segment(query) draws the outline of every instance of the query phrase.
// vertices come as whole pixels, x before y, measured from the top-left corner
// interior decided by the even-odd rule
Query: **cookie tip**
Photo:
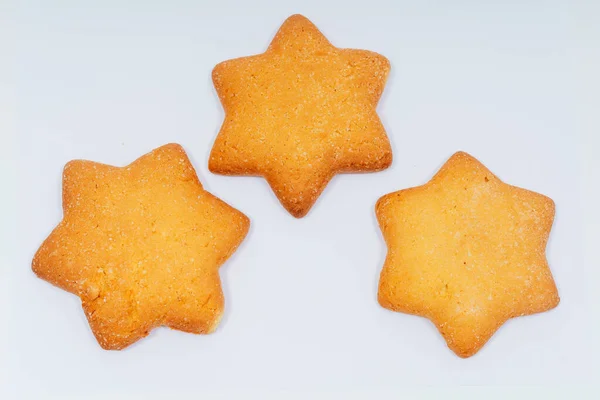
[[[476,351],[463,351],[453,350],[454,354],[455,354],[462,359],[467,359],[473,356],[478,352]]]
[[[310,207],[307,208],[303,207],[286,207],[286,210],[295,218],[300,219],[304,217],[308,214],[308,212],[310,209]]]
[[[209,171],[214,174],[222,174],[222,172],[217,161],[215,157],[214,158],[211,151],[211,155],[210,154],[209,158],[207,166]],[[213,149],[214,151],[214,146]]]
[[[385,208],[389,203],[391,198],[396,195],[402,191],[395,191],[397,192],[392,192],[384,195],[380,197],[377,201],[375,205],[375,210],[376,214],[378,217],[384,212]]]
[[[34,274],[39,277],[41,275],[39,274],[40,270],[39,255],[41,248],[37,250],[31,262],[31,269]]]
[[[452,159],[474,159],[474,157],[470,154],[465,151],[461,150],[457,151],[449,158]]]
[[[247,215],[241,212],[239,212],[240,216],[240,225],[242,233],[242,237],[245,238],[249,232],[251,224],[251,220],[250,219]]]
[[[300,21],[309,21],[309,19],[305,16],[299,13],[297,13],[290,15],[285,21],[285,22]]]
[[[377,296],[377,301],[380,306],[386,309],[391,310],[392,310],[392,306],[387,295],[385,293],[380,284],[378,289]]]
[[[152,153],[161,152],[172,152],[185,153],[183,146],[177,143],[171,142],[173,143],[168,143],[161,146],[153,150]]]
[[[68,176],[74,171],[81,167],[82,165],[86,163],[86,161],[77,159],[75,160],[71,160],[66,163],[63,168],[62,175],[63,175],[63,179]]]
[[[224,309],[220,309],[215,316],[214,320],[208,326],[206,330],[205,334],[211,334],[215,332],[219,326],[224,314]]]

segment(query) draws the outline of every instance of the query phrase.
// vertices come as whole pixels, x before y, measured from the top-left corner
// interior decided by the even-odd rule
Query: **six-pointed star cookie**
[[[79,296],[92,330],[101,346],[106,349],[121,349],[147,335],[151,329],[163,325],[192,333],[209,333],[215,329],[223,312],[224,301],[217,269],[234,251],[248,233],[249,221],[247,217],[204,190],[182,147],[170,143],[143,156],[128,166],[120,168],[87,161],[72,161],[65,166],[63,180],[63,219],[41,246],[33,260],[32,269],[41,278]]]
[[[335,48],[307,18],[295,14],[284,22],[265,53],[226,61],[219,64],[213,69],[213,82],[225,111],[225,118],[210,155],[209,168],[212,172],[230,175],[259,175],[266,179],[285,208],[296,217],[303,217],[312,206],[331,178],[337,173],[382,170],[391,165],[392,157],[390,145],[383,126],[376,112],[376,106],[383,91],[390,67],[389,62],[385,57],[369,51]]]
[[[376,204],[376,214],[388,248],[388,254],[381,274],[378,297],[381,306],[392,310],[426,317],[435,324],[453,351],[461,357],[468,357],[476,353],[502,324],[510,318],[550,310],[558,304],[559,296],[545,256],[545,248],[554,218],[554,203],[548,197],[503,183],[478,161],[466,153],[459,152],[452,156],[434,177],[425,185],[395,192],[382,197]]]

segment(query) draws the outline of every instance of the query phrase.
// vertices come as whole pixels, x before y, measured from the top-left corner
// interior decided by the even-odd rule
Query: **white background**
[[[597,285],[598,265],[584,259],[584,245],[598,246],[597,226],[592,221],[590,196],[598,196],[597,182],[589,171],[597,166],[597,138],[584,148],[580,133],[591,126],[587,115],[598,111],[588,93],[595,72],[588,50],[599,43],[592,10],[566,1],[297,1],[293,2],[169,1],[53,1],[18,1],[6,9],[16,41],[6,46],[14,60],[12,96],[4,95],[4,110],[15,110],[5,129],[17,132],[4,148],[8,189],[3,195],[5,219],[2,258],[7,278],[2,278],[4,305],[0,392],[10,398],[105,395],[227,394],[243,396],[288,391],[405,392],[410,385],[558,385],[580,388],[598,375]],[[202,337],[162,328],[122,352],[102,351],[89,329],[78,298],[37,279],[30,269],[31,257],[61,217],[61,171],[66,162],[77,157],[121,166],[169,141],[183,144],[207,189],[251,217],[250,235],[221,270],[227,311],[216,333]],[[382,194],[423,183],[458,149],[470,152],[506,182],[545,194],[556,200],[557,214],[547,253],[562,300],[552,312],[508,321],[476,356],[465,360],[453,355],[430,321],[381,309],[376,300],[378,276],[386,251],[374,215],[374,204]],[[295,12],[305,14],[337,46],[374,50],[389,58],[393,69],[378,110],[390,137],[395,157],[391,168],[381,173],[335,177],[306,218],[296,220],[285,212],[263,179],[215,176],[207,171],[207,157],[224,115],[209,78],[212,68],[221,60],[263,52],[284,19]]]

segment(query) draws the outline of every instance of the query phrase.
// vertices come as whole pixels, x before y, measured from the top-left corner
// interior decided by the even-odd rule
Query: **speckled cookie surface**
[[[553,201],[546,196],[505,184],[472,156],[459,152],[452,156],[434,177],[425,185],[391,193],[379,199],[376,206],[376,214],[388,248],[388,253],[380,278],[378,298],[381,305],[392,310],[426,317],[435,324],[452,350],[461,357],[468,357],[476,353],[505,321],[514,317],[547,311],[557,306],[560,299],[545,256],[545,249],[553,221],[555,209]]]
[[[163,325],[179,330],[196,333],[209,333],[215,329],[223,312],[224,302],[218,268],[235,250],[247,233],[250,223],[247,217],[204,190],[184,150],[179,145],[169,144],[152,151],[125,167],[115,167],[88,161],[71,161],[65,166],[63,178],[63,219],[44,242],[33,259],[32,268],[39,277],[80,297],[91,328],[99,343],[104,349],[121,349],[147,335],[151,329]]]
[[[265,53],[226,61],[219,64],[213,69],[213,82],[225,112],[225,119],[210,154],[209,168],[212,172],[231,175],[257,175],[265,178],[284,207],[294,216],[301,217],[307,213],[329,181],[336,173],[378,171],[388,167],[392,160],[391,148],[383,126],[376,112],[376,106],[382,93],[390,68],[389,60],[379,54],[363,50],[341,49],[334,47],[308,19],[298,14],[286,19]]]

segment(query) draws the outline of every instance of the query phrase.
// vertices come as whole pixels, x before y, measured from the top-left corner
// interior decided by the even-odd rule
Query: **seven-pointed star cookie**
[[[383,90],[390,68],[389,60],[379,54],[362,50],[335,48],[307,18],[295,14],[284,22],[265,53],[226,61],[219,64],[213,70],[213,82],[225,111],[225,118],[210,155],[209,168],[212,172],[230,175],[256,175],[265,177],[284,207],[295,217],[303,217],[312,206],[331,178],[337,173],[382,170],[391,165],[392,157],[390,145],[383,126],[376,112],[376,107]]]
[[[122,349],[148,334],[153,328],[163,325],[186,332],[209,333],[215,329],[223,312],[224,300],[217,269],[235,250],[247,234],[249,221],[247,217],[203,189],[181,145],[169,144],[152,151],[125,167],[116,167],[88,161],[71,161],[65,166],[63,178],[63,219],[41,246],[33,259],[32,268],[39,277],[79,296],[92,330],[101,346],[106,349]]]
[[[560,299],[545,256],[545,248],[554,218],[555,207],[552,200],[542,195],[503,183],[478,161],[466,153],[460,152],[452,156],[434,177],[425,185],[388,194],[379,199],[376,206],[376,214],[388,248],[388,253],[380,278],[378,300],[382,306],[392,310],[426,317],[435,324],[452,350],[461,357],[468,357],[476,353],[502,324],[510,318],[546,311],[556,307]]]

